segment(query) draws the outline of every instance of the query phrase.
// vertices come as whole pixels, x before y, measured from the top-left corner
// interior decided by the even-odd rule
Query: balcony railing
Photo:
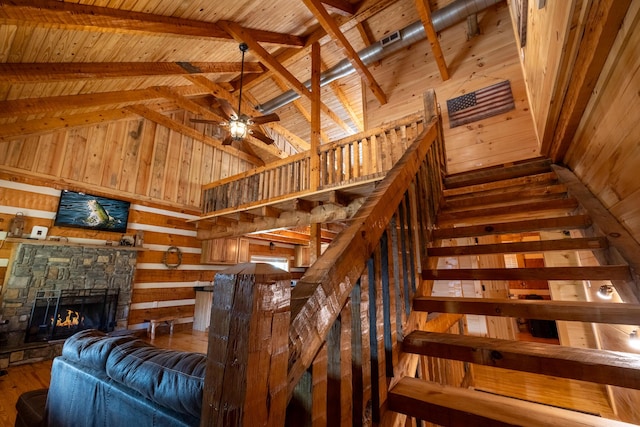
[[[337,189],[341,187],[381,180],[399,159],[425,127],[423,115],[413,115],[368,132],[362,133],[334,142],[320,146],[318,152],[320,162],[318,188],[311,188],[311,156],[309,152],[291,156],[283,160],[217,181],[208,185],[203,188],[203,216],[295,198],[328,188]]]

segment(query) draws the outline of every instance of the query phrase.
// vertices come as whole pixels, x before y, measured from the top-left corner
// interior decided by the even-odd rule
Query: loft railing
[[[341,140],[320,146],[318,152],[320,168],[319,188],[311,188],[311,160],[309,152],[291,156],[283,160],[217,181],[203,187],[203,211],[205,215],[220,211],[248,207],[264,202],[300,197],[319,190],[381,179],[400,158],[406,149],[424,129],[424,119],[422,115],[413,115],[368,132],[361,133]]]

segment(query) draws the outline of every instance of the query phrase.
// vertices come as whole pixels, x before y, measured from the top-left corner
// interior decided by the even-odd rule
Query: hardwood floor
[[[49,387],[52,360],[10,367],[4,371],[0,372],[5,374],[0,377],[0,426],[14,426],[16,415],[15,405],[20,395],[27,391]],[[173,337],[159,329],[155,340],[148,340],[158,347],[203,353],[207,353],[207,333],[196,331],[175,331]]]

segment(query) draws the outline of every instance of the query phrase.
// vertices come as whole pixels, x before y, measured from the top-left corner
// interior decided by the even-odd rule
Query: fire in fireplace
[[[25,342],[35,342],[66,338],[83,329],[97,329],[107,332],[114,330],[119,289],[82,289],[80,290],[41,290],[37,292],[32,310],[26,335]]]

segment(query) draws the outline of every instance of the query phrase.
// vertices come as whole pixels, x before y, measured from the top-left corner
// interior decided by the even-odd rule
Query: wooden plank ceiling
[[[260,159],[266,163],[309,148],[310,132],[310,91],[302,84],[311,78],[310,45],[320,41],[322,67],[327,69],[347,57],[358,71],[322,89],[322,142],[346,137],[363,129],[362,90],[371,90],[382,104],[386,101],[385,94],[369,70],[355,54],[372,42],[369,35],[390,33],[419,18],[417,10],[400,18],[380,19],[386,8],[396,2],[388,0],[269,0],[216,1],[198,0],[187,2],[160,0],[152,2],[91,0],[72,1],[0,0],[0,143],[61,128],[140,116],[192,137],[200,136],[215,144],[222,143],[225,131],[211,124],[195,123],[189,119],[222,120],[215,97],[224,99],[237,107],[241,58],[239,41],[249,44],[244,71],[243,112],[253,116],[260,115],[253,107],[291,89],[302,95],[299,101],[277,111],[281,121],[261,126],[261,130],[277,142],[270,146],[250,136],[244,143],[234,142],[234,147]],[[162,115],[175,110],[187,110],[184,122],[175,122]],[[376,17],[375,32],[366,27],[371,17]],[[424,10],[425,2],[418,3]]]

